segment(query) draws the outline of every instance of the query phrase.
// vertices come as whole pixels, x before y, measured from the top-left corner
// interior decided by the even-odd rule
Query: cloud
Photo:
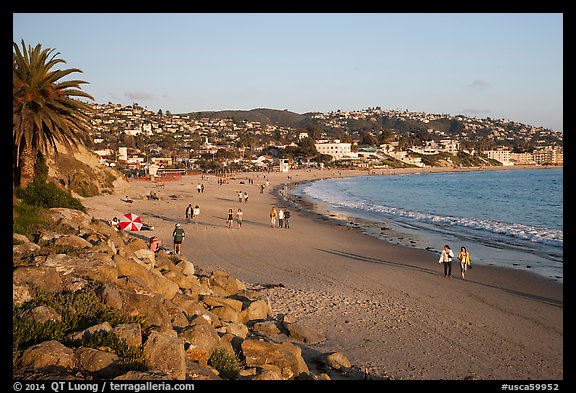
[[[126,91],[125,96],[131,99],[140,100],[154,100],[155,96],[152,94],[144,92],[138,91],[130,91],[132,92],[127,92]]]
[[[474,88],[485,88],[490,86],[490,84],[486,81],[477,79],[470,83],[468,86]]]

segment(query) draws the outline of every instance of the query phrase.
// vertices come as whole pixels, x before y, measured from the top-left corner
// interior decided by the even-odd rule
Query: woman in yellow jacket
[[[466,249],[465,247],[461,247],[461,251],[458,255],[458,259],[460,260],[461,274],[462,279],[463,278],[465,277],[465,273],[467,269],[470,265],[469,253]]]

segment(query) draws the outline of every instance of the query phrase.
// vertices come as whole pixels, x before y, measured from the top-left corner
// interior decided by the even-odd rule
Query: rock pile
[[[122,231],[118,232],[105,223],[79,211],[58,208],[49,210],[57,231],[47,230],[34,240],[15,234],[13,284],[14,320],[43,326],[56,325],[63,320],[54,304],[48,301],[43,304],[33,297],[39,290],[52,295],[82,293],[95,297],[104,311],[102,320],[77,331],[64,331],[60,339],[49,339],[29,345],[22,343],[14,353],[14,377],[25,379],[128,379],[132,380],[165,379],[188,380],[212,379],[273,380],[302,379],[358,379],[364,374],[341,353],[320,353],[309,346],[326,340],[322,333],[289,315],[272,316],[272,308],[261,287],[250,287],[222,270],[204,273],[185,257],[158,252],[150,252],[145,241]],[[111,344],[87,345],[92,340],[105,335],[111,343],[121,340],[124,350],[115,350]],[[114,312],[137,319],[120,323],[105,316]],[[127,353],[140,354],[143,360],[138,367],[126,360]]]

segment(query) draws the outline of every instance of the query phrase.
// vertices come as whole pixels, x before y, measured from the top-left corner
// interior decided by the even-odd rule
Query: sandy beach
[[[172,248],[172,233],[175,223],[180,223],[187,233],[182,246],[183,254],[202,271],[224,270],[250,285],[265,284],[271,287],[267,291],[274,314],[292,313],[301,321],[324,332],[327,340],[314,346],[321,351],[341,351],[354,364],[366,369],[375,378],[388,376],[398,380],[458,380],[467,377],[490,380],[563,380],[563,285],[526,272],[492,266],[475,267],[462,281],[458,273],[452,278],[444,278],[436,253],[384,242],[310,211],[308,207],[291,203],[278,196],[278,187],[288,182],[288,175],[295,182],[338,176],[367,175],[366,171],[303,170],[284,173],[260,173],[240,174],[219,186],[217,176],[186,176],[179,180],[156,183],[140,180],[130,181],[127,187],[111,195],[101,195],[81,200],[93,217],[109,220],[132,211],[155,228],[151,231],[134,232],[146,240],[155,234],[168,248]],[[292,214],[289,229],[271,228],[269,214],[272,206],[289,207]],[[240,207],[245,215],[242,227],[226,228],[226,217],[229,208],[236,212]],[[197,224],[184,222],[187,204],[198,205],[201,211]],[[448,170],[440,168],[427,169],[377,170],[378,174]],[[248,203],[238,201],[237,191],[248,192]],[[265,182],[264,175],[268,176],[270,185],[261,194],[259,185]],[[146,195],[155,191],[161,200],[147,200]],[[204,192],[197,193],[197,183],[205,184]],[[134,201],[129,204],[119,199],[127,195]]]

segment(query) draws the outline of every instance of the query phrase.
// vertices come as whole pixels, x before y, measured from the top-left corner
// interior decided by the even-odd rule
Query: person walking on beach
[[[198,218],[200,214],[200,209],[198,205],[196,205],[193,209],[193,217],[192,215],[193,220],[196,224],[197,226],[198,222]]]
[[[452,250],[450,249],[449,245],[445,245],[443,250],[440,255],[439,262],[439,263],[443,263],[444,271],[444,276],[447,277],[451,277],[452,261],[453,257],[454,259],[454,254]]]
[[[238,191],[238,195],[237,193],[238,197],[239,203],[241,203],[243,198],[243,195],[241,191]]]
[[[244,203],[247,203],[248,199],[248,195],[247,192],[244,192]]]
[[[189,224],[191,220],[193,213],[193,209],[191,204],[189,204],[185,212],[186,222]]]
[[[465,276],[465,273],[467,269],[470,265],[469,253],[466,248],[467,247],[461,247],[461,250],[459,254],[458,253],[458,258],[460,262],[461,274],[461,276],[464,280]]]
[[[197,185],[197,192],[200,193],[201,193],[201,185],[199,182]]]
[[[290,228],[289,224],[289,220],[291,215],[290,211],[287,209],[285,209],[284,212],[284,228]]]
[[[277,214],[275,207],[273,207],[270,213],[271,227],[273,228],[275,227]]]
[[[236,213],[236,220],[238,225],[238,229],[240,229],[242,225],[243,217],[243,213],[241,209],[239,208]]]
[[[228,228],[232,229],[232,224],[234,220],[234,214],[232,209],[230,208],[228,212],[227,223]]]
[[[185,237],[185,232],[181,227],[179,223],[177,223],[174,228],[172,236],[173,236],[174,248],[174,253],[176,254],[180,254],[181,252],[181,246],[182,242]]]
[[[283,228],[284,224],[284,211],[283,209],[279,209],[278,214],[278,216],[279,228]]]

